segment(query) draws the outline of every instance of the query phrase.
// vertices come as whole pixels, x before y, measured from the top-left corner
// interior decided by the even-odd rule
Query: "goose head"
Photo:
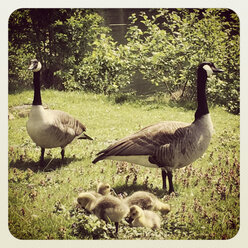
[[[218,73],[223,72],[223,70],[218,68],[211,62],[204,62],[200,64],[198,68],[198,73],[206,73],[207,76],[211,76],[214,73]]]
[[[36,59],[32,59],[29,67],[28,70],[30,70],[34,72],[37,72],[41,70],[42,66],[42,64]]]

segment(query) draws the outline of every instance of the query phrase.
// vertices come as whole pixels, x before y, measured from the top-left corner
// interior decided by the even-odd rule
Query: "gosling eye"
[[[136,213],[134,212],[130,214],[132,215],[130,216],[135,217]]]

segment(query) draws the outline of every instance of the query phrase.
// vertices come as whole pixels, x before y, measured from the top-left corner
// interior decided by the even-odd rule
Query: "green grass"
[[[67,112],[79,119],[87,126],[87,134],[94,138],[94,141],[76,140],[66,147],[65,153],[66,159],[65,163],[61,165],[59,148],[46,150],[45,157],[46,166],[45,170],[39,170],[38,165],[40,150],[29,137],[26,131],[27,116],[20,117],[18,110],[13,110],[14,106],[32,103],[33,91],[27,91],[9,96],[9,109],[15,118],[9,121],[9,228],[12,235],[19,239],[117,239],[112,233],[113,225],[105,223],[75,207],[75,199],[81,190],[94,190],[98,181],[109,182],[118,195],[129,194],[137,190],[147,190],[152,192],[164,201],[169,203],[172,209],[170,213],[162,219],[162,226],[160,230],[156,231],[144,228],[132,228],[121,222],[118,239],[229,239],[235,236],[239,230],[240,220],[239,155],[239,116],[231,115],[218,106],[210,109],[215,132],[207,152],[199,159],[191,165],[174,172],[174,184],[177,195],[167,195],[162,189],[161,170],[125,163],[108,161],[99,162],[95,166],[91,162],[97,152],[105,147],[115,140],[132,133],[150,124],[165,120],[175,120],[189,122],[193,120],[194,110],[186,109],[182,106],[170,104],[167,100],[154,97],[133,101],[127,99],[121,104],[116,104],[114,97],[109,98],[105,96],[87,93],[46,90],[42,92],[43,103],[52,109],[59,109]]]

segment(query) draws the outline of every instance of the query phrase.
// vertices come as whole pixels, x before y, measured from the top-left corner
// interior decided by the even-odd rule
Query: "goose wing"
[[[86,131],[86,127],[79,121],[72,116],[65,112],[57,110],[50,110],[53,114],[55,117],[55,126],[60,126],[60,129],[61,127],[63,131],[72,129],[74,131],[75,135],[76,136],[80,135],[82,132]]]
[[[190,124],[182,122],[160,122],[160,123],[153,125],[147,127],[132,135],[126,137],[116,142],[108,147],[108,148],[101,151],[96,155],[98,155],[93,162],[94,164],[98,161],[106,158],[110,156],[122,156],[145,155],[150,155],[150,156],[154,155],[155,150],[164,145],[169,144],[181,137],[184,133],[186,127],[190,125]]]
[[[62,111],[56,110],[47,110],[50,116],[52,116],[52,120],[46,130],[51,136],[55,140],[61,145],[58,145],[62,147],[64,146],[71,142],[76,136],[78,136],[83,133],[86,129],[86,127],[79,121],[70,115]]]

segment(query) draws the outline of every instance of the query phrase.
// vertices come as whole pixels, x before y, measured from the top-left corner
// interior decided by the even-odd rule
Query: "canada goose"
[[[116,232],[117,234],[118,232],[119,222],[124,218],[126,217],[129,212],[129,207],[121,200],[115,197],[110,195],[104,196],[97,198],[93,195],[89,193],[82,193],[78,199],[78,203],[87,210],[96,215],[99,219],[104,219],[107,223],[110,219],[111,222],[115,222]]]
[[[162,202],[154,195],[152,193],[143,191],[138,191],[129,196],[124,199],[124,201],[130,208],[132,205],[136,205],[138,206],[144,210],[150,210],[159,211],[163,214],[168,214],[166,213],[170,212],[170,205]]]
[[[133,220],[131,223],[132,226],[137,227],[146,227],[154,229],[159,228],[160,228],[161,222],[160,217],[155,213],[149,210],[144,210],[138,206],[136,205],[132,205],[134,206],[131,206],[129,215]]]
[[[197,100],[198,106],[195,115],[195,120],[191,124],[182,122],[172,121],[166,121],[146,127],[134,134],[126,137],[114,143],[107,148],[99,152],[98,156],[91,162],[95,163],[101,160],[106,159],[124,161],[145,166],[157,168],[161,168],[162,172],[163,188],[166,189],[166,177],[168,177],[169,185],[169,193],[174,192],[174,189],[172,179],[172,170],[186,166],[190,164],[203,155],[209,144],[213,131],[213,127],[208,108],[206,96],[206,87],[207,77],[216,72],[221,72],[224,70],[217,69],[213,63],[205,62],[199,65],[197,72]]]
[[[64,150],[67,145],[72,142],[74,138],[78,136],[79,139],[88,139],[92,140],[93,139],[85,134],[86,128],[83,124],[68,114],[62,111],[45,109],[42,105],[41,95],[40,88],[40,71],[42,67],[41,63],[36,59],[32,59],[30,65],[28,69],[32,71],[34,76],[33,80],[34,86],[34,96],[32,106],[27,123],[27,131],[32,140],[36,143],[36,145],[41,147],[41,151],[40,164],[43,164],[45,148],[50,148],[61,147],[61,151],[62,161],[64,158]]]

